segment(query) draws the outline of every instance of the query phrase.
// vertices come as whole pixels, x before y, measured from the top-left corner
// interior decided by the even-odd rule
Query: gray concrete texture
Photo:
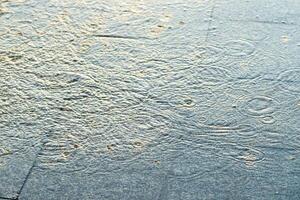
[[[207,199],[226,200],[270,199],[296,200],[300,198],[300,0],[90,0],[0,0],[0,199],[41,200],[197,200]]]

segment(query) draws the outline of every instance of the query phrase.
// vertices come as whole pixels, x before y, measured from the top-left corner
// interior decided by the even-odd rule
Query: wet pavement
[[[300,200],[300,2],[296,0],[110,0],[0,0],[0,199],[41,200],[73,199],[128,200],[277,199]]]

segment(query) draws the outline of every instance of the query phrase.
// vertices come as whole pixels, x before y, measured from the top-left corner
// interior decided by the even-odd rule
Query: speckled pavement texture
[[[300,200],[300,0],[82,0],[0,0],[0,199],[37,200],[220,200]]]

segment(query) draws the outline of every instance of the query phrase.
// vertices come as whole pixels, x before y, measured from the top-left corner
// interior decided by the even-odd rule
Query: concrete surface
[[[142,200],[265,199],[300,200],[300,10],[300,0],[77,0],[0,0],[0,199],[55,200],[59,199]]]

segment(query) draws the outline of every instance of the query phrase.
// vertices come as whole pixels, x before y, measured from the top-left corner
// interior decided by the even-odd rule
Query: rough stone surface
[[[130,200],[267,199],[300,200],[300,2],[296,0],[124,0],[0,0],[0,199],[41,200],[73,199]]]

